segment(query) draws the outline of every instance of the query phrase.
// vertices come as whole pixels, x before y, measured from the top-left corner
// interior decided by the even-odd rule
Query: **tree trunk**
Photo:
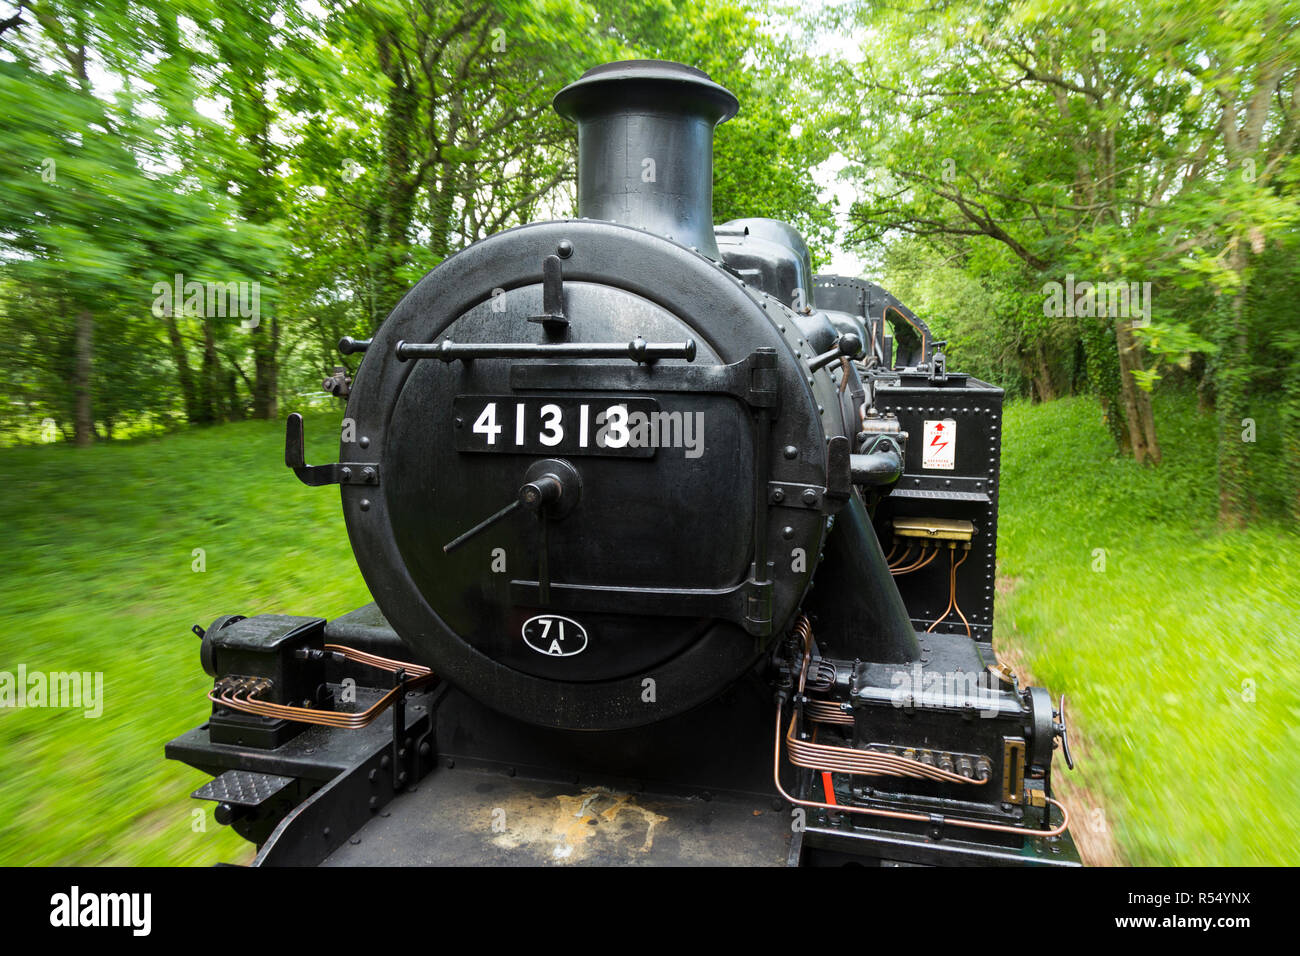
[[[1212,412],[1215,407],[1214,389],[1212,369],[1208,357],[1199,352],[1192,355],[1192,373],[1196,380],[1197,411],[1202,414]]]
[[[75,364],[74,383],[75,405],[75,444],[83,447],[92,444],[94,437],[94,423],[92,405],[93,343],[93,316],[88,309],[80,309],[77,314],[75,330]]]
[[[1107,428],[1115,442],[1120,453],[1127,454],[1130,450],[1130,435],[1121,398],[1121,375],[1117,359],[1118,352],[1115,337],[1104,320],[1084,318],[1080,320],[1079,330],[1085,358],[1085,366],[1090,387],[1097,394]]]
[[[1246,445],[1242,434],[1247,413],[1247,395],[1250,374],[1249,345],[1245,321],[1245,303],[1247,284],[1245,277],[1245,252],[1239,240],[1230,253],[1230,267],[1242,280],[1232,301],[1228,319],[1223,330],[1217,380],[1218,443],[1217,448],[1219,511],[1220,525],[1235,529],[1245,525],[1250,505],[1250,471]]]
[[[1142,366],[1140,346],[1133,335],[1130,322],[1120,318],[1116,323],[1116,338],[1120,371],[1121,396],[1124,406],[1130,446],[1136,461],[1140,464],[1158,464],[1163,456],[1156,437],[1150,394],[1139,386],[1133,374],[1134,370],[1140,370]]]
[[[1035,350],[1037,386],[1039,396],[1041,401],[1051,401],[1056,399],[1057,393],[1053,384],[1051,370],[1047,360],[1043,344],[1041,340],[1036,343]]]
[[[187,420],[193,422],[197,420],[198,412],[193,374],[189,362],[186,347],[173,314],[168,314],[166,318],[166,327],[172,358],[176,366]]]
[[[204,341],[204,349],[197,400],[197,415],[195,421],[205,424],[211,424],[218,420],[221,405],[220,388],[220,366],[214,339],[209,321],[205,319],[203,323]]]
[[[277,392],[278,388],[278,343],[279,337],[278,318],[272,316],[269,322],[262,322],[252,330],[254,362],[253,418],[273,420],[278,417]]]

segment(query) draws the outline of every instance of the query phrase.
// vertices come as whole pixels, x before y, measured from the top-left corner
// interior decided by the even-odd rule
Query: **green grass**
[[[1093,401],[1081,399],[1007,410],[1000,538],[1002,573],[1011,589],[999,598],[999,641],[1013,646],[1042,683],[1068,694],[1073,721],[1090,746],[1076,776],[1106,803],[1105,818],[1131,863],[1295,863],[1300,825],[1289,812],[1300,804],[1300,660],[1296,624],[1300,614],[1300,538],[1276,523],[1224,535],[1215,528],[1211,425],[1176,395],[1157,406],[1167,462],[1158,469],[1142,469],[1113,455]],[[249,858],[246,844],[208,819],[208,832],[193,832],[191,790],[206,778],[161,756],[164,742],[205,718],[210,680],[199,669],[196,638],[187,630],[222,613],[277,611],[334,616],[368,600],[345,536],[335,489],[302,487],[282,465],[283,425],[249,422],[82,450],[61,446],[0,449],[0,528],[0,670],[103,671],[106,702],[102,718],[48,709],[0,709],[0,864],[200,864]],[[312,460],[334,460],[337,417],[318,413],[306,422]],[[1089,807],[1075,807],[1078,827],[1096,822]],[[196,547],[205,551],[206,572],[192,571]],[[1097,547],[1106,550],[1105,571],[1092,571]],[[1242,699],[1245,680],[1255,681],[1255,701]]]
[[[194,832],[192,811],[202,805],[187,796],[206,776],[163,757],[163,743],[204,720],[211,680],[201,672],[192,624],[208,625],[218,614],[275,611],[333,616],[369,600],[345,536],[336,489],[303,487],[283,465],[283,425],[249,422],[81,450],[65,446],[0,449],[0,535],[0,670],[103,671],[105,704],[101,718],[86,718],[79,710],[0,709],[0,864],[201,864],[247,858],[247,844],[207,816],[207,832]],[[315,415],[306,422],[312,460],[336,460],[338,416]],[[203,549],[206,571],[193,571],[195,549]]]
[[[1005,420],[1000,531],[1000,574],[1006,579],[996,612],[1002,643],[1014,646],[1039,681],[1068,696],[1067,709],[1090,745],[1076,776],[1105,803],[1104,815],[1127,862],[1135,864],[1295,864],[1300,858],[1300,691],[1300,539],[1293,525],[1265,521],[1242,533],[1217,529],[1212,417],[1198,415],[1185,395],[1161,396],[1155,411],[1166,460],[1157,469],[1143,468],[1115,457],[1094,400],[1078,399],[1009,408]],[[1251,454],[1268,470],[1273,447],[1262,442]],[[1082,827],[1098,822],[1091,807],[1076,807]],[[1104,571],[1100,567],[1094,549],[1104,549]]]

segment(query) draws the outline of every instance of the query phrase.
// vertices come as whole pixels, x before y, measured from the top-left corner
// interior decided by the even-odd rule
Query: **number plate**
[[[460,395],[453,402],[455,448],[464,452],[495,452],[548,455],[591,455],[642,458],[655,456],[655,442],[641,440],[648,433],[652,434],[660,404],[655,400],[643,398],[588,396],[578,397],[535,397]]]

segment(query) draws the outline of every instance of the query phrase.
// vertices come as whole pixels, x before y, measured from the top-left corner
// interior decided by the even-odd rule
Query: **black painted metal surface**
[[[701,71],[677,63],[649,60],[633,60],[607,64],[590,70],[555,96],[555,110],[578,125],[578,215],[584,218],[618,222],[653,232],[717,259],[712,220],[712,140],[714,127],[735,115],[739,105],[735,97]]]
[[[351,546],[376,602],[329,623],[309,618],[218,619],[203,646],[208,673],[265,680],[268,699],[326,710],[366,664],[320,646],[331,642],[430,667],[444,683],[398,696],[390,714],[355,731],[225,712],[168,745],[168,755],[219,776],[196,793],[219,802],[218,818],[261,845],[257,864],[821,863],[854,862],[1075,864],[1070,836],[1047,837],[1053,744],[1065,726],[1046,692],[993,673],[992,632],[1002,391],[947,369],[923,321],[869,281],[812,274],[807,247],[792,225],[758,218],[711,226],[711,130],[736,112],[736,98],[695,69],[652,60],[601,66],[559,93],[555,107],[578,124],[580,220],[531,224],[488,238],[447,259],[413,287],[370,341],[340,343],[340,350],[366,355],[348,391],[347,427],[337,463],[307,465],[300,416],[287,422],[285,462],[308,485],[338,484]],[[943,615],[950,572],[944,560],[896,577],[887,565],[896,519],[972,522],[975,537],[957,576],[956,602],[971,624]],[[905,820],[813,808],[808,828],[791,827],[791,806],[771,797],[776,698],[803,721],[779,764],[784,787],[801,799],[928,816]],[[989,681],[978,698],[897,699],[900,684],[950,676]],[[899,775],[855,765],[866,749],[910,762]],[[378,701],[388,677],[370,670],[352,708]],[[818,738],[839,750],[804,758]],[[953,820],[1022,828],[975,831]],[[956,772],[962,779],[916,773],[918,766]]]
[[[376,334],[356,377],[348,407],[358,441],[341,445],[341,466],[354,457],[375,462],[383,477],[378,488],[342,485],[344,511],[357,560],[386,619],[447,679],[522,719],[575,728],[613,728],[658,720],[704,702],[751,665],[767,641],[787,627],[811,579],[815,562],[788,559],[796,547],[809,557],[820,551],[827,514],[838,506],[820,497],[827,484],[825,439],[843,428],[833,417],[837,392],[828,372],[804,372],[765,307],[720,267],[672,242],[625,227],[591,222],[532,225],[493,237],[446,261],[418,284]],[[583,482],[582,502],[562,520],[541,522],[519,513],[446,555],[441,547],[511,502],[534,455],[458,453],[454,430],[490,424],[455,419],[450,410],[457,395],[549,395],[558,384],[576,400],[653,397],[664,411],[703,425],[698,457],[685,448],[660,449],[652,461],[573,457]],[[393,361],[396,341],[529,342],[542,332],[526,320],[542,307],[542,262],[564,242],[572,250],[565,262],[565,341],[696,340],[700,351],[693,362],[667,358],[650,366],[589,360],[477,359],[467,365]],[[520,630],[529,619],[552,610],[578,622],[592,639],[582,655],[550,658],[526,646]],[[811,490],[816,503],[770,506],[766,486],[776,480]],[[545,583],[552,600],[537,600]]]
[[[768,800],[720,798],[712,800],[534,780],[456,768],[436,770],[415,793],[400,796],[383,815],[372,820],[322,862],[328,866],[785,866],[791,834],[789,813],[773,809]]]
[[[880,383],[876,402],[881,411],[896,413],[902,426],[910,435],[903,478],[878,507],[874,523],[887,551],[894,543],[890,522],[896,517],[941,517],[973,521],[977,532],[966,560],[957,570],[957,603],[970,623],[973,639],[991,644],[996,582],[997,527],[1003,390],[963,375],[942,384],[930,383],[923,375]],[[949,599],[949,561],[945,555],[924,568],[896,579],[914,624],[923,631],[944,613]],[[926,423],[943,423],[944,435],[955,443],[955,456],[950,469],[925,466]],[[965,627],[955,613],[935,628],[944,632],[965,634]]]

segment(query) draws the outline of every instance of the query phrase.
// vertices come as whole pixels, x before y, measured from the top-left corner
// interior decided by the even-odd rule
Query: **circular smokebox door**
[[[824,437],[810,393],[779,333],[743,289],[708,261],[670,242],[622,227],[584,222],[530,226],[487,240],[446,261],[416,286],[377,333],[357,377],[348,412],[371,443],[367,453],[344,445],[343,457],[378,456],[379,487],[343,486],[345,514],[359,565],[378,604],[403,639],[420,650],[439,674],[491,706],[534,723],[571,728],[616,728],[652,722],[701,703],[735,680],[787,625],[811,579],[826,522],[820,507],[775,507],[769,500],[772,481],[825,487]],[[490,344],[628,343],[639,337],[650,343],[696,342],[696,357],[639,365],[626,358],[476,358],[469,362],[396,361],[397,341]],[[573,249],[563,263],[563,329],[528,319],[543,314],[542,261],[563,242]],[[782,452],[789,446],[809,450],[792,458]]]

